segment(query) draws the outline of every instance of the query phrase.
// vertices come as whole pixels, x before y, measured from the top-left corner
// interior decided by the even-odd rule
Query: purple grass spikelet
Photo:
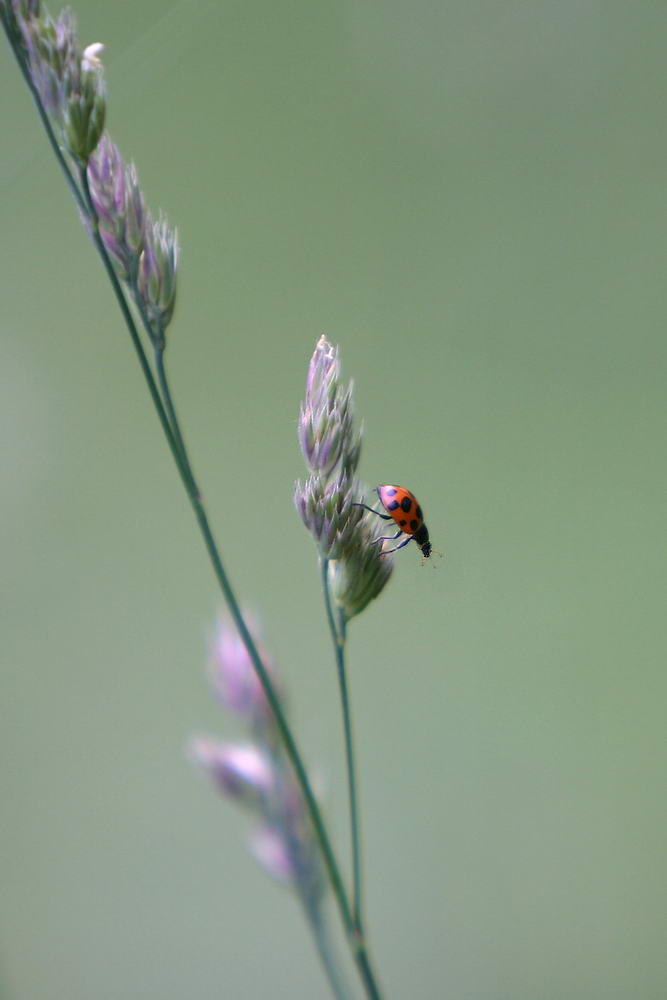
[[[191,742],[190,753],[193,760],[207,771],[224,794],[254,809],[261,809],[263,800],[270,794],[274,778],[270,758],[253,743],[241,744],[226,743],[205,737],[195,739]]]
[[[138,175],[134,163],[130,163],[125,169],[125,239],[126,245],[133,261],[137,261],[144,244],[145,224],[147,211],[138,180]],[[133,269],[132,278],[137,273]]]
[[[246,648],[236,627],[227,618],[221,618],[211,643],[210,660],[210,673],[213,689],[223,706],[246,721],[253,730],[262,732],[265,737],[274,726],[274,719],[263,689]],[[269,652],[259,637],[259,627],[253,615],[244,610],[244,618],[254,636],[258,650],[277,690],[279,686],[274,665]]]
[[[311,471],[319,474],[326,481],[339,462],[348,456],[352,442],[353,426],[352,401],[352,383],[344,392],[340,382],[340,367],[337,350],[322,336],[317,343],[309,368],[305,399],[301,407],[298,427],[300,443],[305,460]]]
[[[76,37],[76,24],[72,10],[64,9],[55,21],[46,13],[42,15],[20,10],[15,5],[15,17],[22,36],[24,53],[32,82],[46,110],[59,125],[63,123],[68,95],[80,75],[81,58]]]
[[[120,152],[107,132],[101,138],[99,145],[88,163],[87,172],[89,186],[94,209],[101,229],[118,233],[122,232],[126,203],[125,176],[125,167]]]
[[[147,315],[154,344],[160,348],[164,348],[164,334],[173,314],[176,298],[176,281],[179,256],[177,232],[161,214],[157,221],[147,216],[144,232],[144,246],[139,258],[139,265],[136,286],[136,294],[140,305]]]
[[[270,876],[283,885],[289,886],[295,875],[295,867],[285,840],[280,831],[267,825],[259,828],[250,837],[249,844],[251,852],[260,865]]]
[[[143,248],[147,209],[139,184],[137,170],[133,163],[125,165],[118,149],[108,133],[104,133],[95,151],[88,162],[87,175],[92,205],[98,220],[99,233],[120,277],[132,286],[138,274],[140,253]]]

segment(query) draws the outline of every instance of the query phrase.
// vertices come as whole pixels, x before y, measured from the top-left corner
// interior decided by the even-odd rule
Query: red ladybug
[[[362,503],[354,504],[364,508],[386,521],[393,520],[400,530],[393,536],[382,536],[375,540],[373,544],[382,542],[386,540],[393,541],[403,534],[408,536],[398,545],[391,549],[383,551],[383,555],[397,551],[409,543],[413,538],[421,550],[425,558],[429,558],[432,550],[428,531],[424,523],[422,510],[415,497],[407,488],[401,486],[389,484],[378,485],[376,489],[381,504],[388,513],[384,514]]]

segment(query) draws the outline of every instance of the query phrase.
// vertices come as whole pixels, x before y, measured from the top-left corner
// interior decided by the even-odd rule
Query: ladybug
[[[354,505],[365,508],[385,521],[393,520],[400,530],[393,536],[382,536],[375,540],[373,544],[396,540],[401,534],[409,536],[393,548],[382,552],[382,556],[397,551],[414,539],[426,559],[430,557],[432,550],[428,530],[424,522],[422,510],[415,496],[405,487],[389,484],[383,484],[376,487],[376,491],[381,504],[387,513],[384,514],[363,503],[358,503]]]

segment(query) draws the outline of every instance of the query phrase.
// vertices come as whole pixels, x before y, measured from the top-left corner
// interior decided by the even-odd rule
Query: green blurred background
[[[292,486],[303,470],[294,431],[308,360],[320,332],[339,344],[366,430],[361,472],[368,484],[395,480],[414,488],[425,510],[434,545],[445,553],[435,572],[410,548],[400,553],[391,585],[351,629],[350,665],[360,764],[371,937],[388,997],[502,1000],[663,1000],[667,996],[665,820],[665,338],[666,4],[651,2],[340,2],[114,3],[78,0],[81,41],[105,41],[111,130],[126,157],[136,159],[146,197],[180,227],[183,272],[168,358],[186,432],[239,595],[259,613],[290,690],[292,716],[310,761],[328,783],[328,815],[342,856],[347,830],[338,701],[312,543],[292,510]],[[191,733],[238,734],[212,700],[206,677],[207,642],[219,605],[213,579],[102,270],[85,237],[7,47],[0,56],[2,281],[0,431],[2,466],[0,993],[8,1000],[311,998],[328,996],[298,906],[246,857],[248,820],[193,771],[183,750]]]

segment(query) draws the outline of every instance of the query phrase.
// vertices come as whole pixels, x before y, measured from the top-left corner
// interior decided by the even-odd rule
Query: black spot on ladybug
[[[386,506],[388,510],[396,510],[399,506],[399,505],[398,501],[394,500],[389,503]]]
[[[388,487],[386,490],[387,495],[390,496],[395,496],[397,492],[397,490],[396,489],[392,487]]]
[[[399,521],[399,525],[400,527],[404,527],[405,526],[407,522],[404,518]]]
[[[418,529],[420,521],[416,519],[412,519],[410,522],[410,527],[412,532],[414,532]]]
[[[409,512],[412,506],[412,501],[410,497],[404,496],[401,501],[401,506],[403,510],[407,513]]]
[[[423,514],[420,506],[418,504],[416,511],[417,518],[422,521],[423,515]]]

